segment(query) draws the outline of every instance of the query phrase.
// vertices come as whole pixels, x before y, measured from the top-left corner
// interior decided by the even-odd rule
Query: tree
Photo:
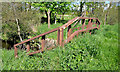
[[[32,7],[33,5],[36,9],[36,7],[40,9],[40,11],[45,11],[46,15],[48,19],[48,28],[50,28],[50,24],[51,14],[52,11],[55,11],[54,7],[56,7],[57,3],[58,2],[34,2],[33,4],[32,2]]]
[[[80,16],[82,16],[83,10],[83,5],[87,2],[82,1],[78,3],[80,4],[79,5],[73,4],[73,6],[77,9],[78,13],[77,15]],[[79,11],[78,9],[79,7]]]
[[[15,42],[13,43],[19,42],[19,40],[21,41],[25,39],[26,38],[27,38],[26,34],[29,32],[32,32],[32,26],[37,25],[38,25],[41,18],[39,17],[42,15],[39,15],[37,10],[33,11],[35,10],[27,11],[23,10],[28,8],[24,8],[23,5],[24,7],[24,3],[21,2],[17,3],[11,3],[7,2],[9,3],[2,3],[3,7],[2,5],[2,33],[3,33],[2,35],[3,39],[9,40]]]
[[[117,6],[115,5],[118,3],[114,3],[110,2],[110,4],[107,10],[107,17],[106,24],[108,24],[112,25],[118,23],[118,10],[119,10]]]
[[[83,4],[84,6],[85,2],[80,2],[80,15],[79,16],[83,15],[82,14]]]
[[[95,8],[96,9],[98,6],[98,2],[86,2],[85,4],[87,7],[87,12],[89,12],[89,15],[87,16],[92,17],[90,16],[94,15]]]
[[[18,34],[21,42],[22,42],[22,38],[20,34],[20,28],[19,23],[19,19],[17,19],[16,11],[15,6],[13,6],[15,4],[12,4],[13,9],[15,20],[17,24],[18,30]],[[21,10],[22,10],[22,9],[21,8]]]
[[[55,18],[55,25],[56,23],[56,18],[57,20],[56,15],[61,12],[62,12],[63,16],[64,16],[65,12],[69,10],[70,4],[70,2],[35,2],[31,4],[33,5],[32,6],[36,7],[34,8],[39,8],[41,12],[45,11],[48,21],[48,28],[50,28],[50,24],[51,14],[55,15],[51,17]],[[63,17],[62,17],[63,20],[65,18]]]
[[[107,16],[109,13],[109,12],[111,5],[112,2],[110,2],[109,6],[105,14],[104,26],[105,24],[106,26]]]
[[[64,20],[64,15],[68,10],[69,12],[71,5],[70,7],[71,2],[59,2],[58,6],[59,12],[62,12],[62,20]]]

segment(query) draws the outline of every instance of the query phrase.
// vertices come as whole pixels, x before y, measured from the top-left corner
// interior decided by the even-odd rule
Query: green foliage
[[[33,70],[31,69],[38,70],[117,70],[118,68],[118,31],[117,33],[118,27],[117,29],[118,24],[117,24],[113,26],[108,25],[104,26],[100,26],[102,27],[97,31],[96,30],[96,34],[89,35],[88,33],[83,35],[79,35],[78,39],[76,36],[71,42],[71,43],[66,44],[62,49],[62,47],[58,47],[54,49],[49,51],[45,51],[44,53],[39,53],[32,56],[27,56],[24,51],[18,50],[19,51],[18,54],[19,58],[15,59],[14,56],[14,50],[7,50],[3,49],[2,52],[2,57],[4,66],[3,67],[4,70],[22,70],[20,69],[29,70]]]
[[[2,5],[2,40],[7,40],[14,41],[15,43],[19,41],[20,41],[18,35],[18,25],[17,27],[16,19],[19,19],[19,23],[20,31],[22,39],[26,38],[25,37],[25,34],[29,33],[27,32],[32,32],[33,29],[31,29],[35,26],[37,26],[41,24],[40,22],[41,20],[41,16],[43,16],[39,13],[40,12],[36,10],[28,11],[27,11],[20,7],[23,7],[22,3],[2,3],[3,7]]]
[[[110,10],[108,12],[108,18],[107,16],[108,20],[107,18],[107,24],[113,25],[114,23],[118,23],[118,9],[119,11],[118,6],[117,8],[114,4],[112,8],[110,8]]]
[[[54,11],[54,7],[56,7],[57,3],[58,2],[39,2],[35,3],[32,3],[32,6],[36,7],[40,7],[41,12],[42,11],[46,11],[45,10],[47,11],[49,8],[51,12],[53,9]]]
[[[36,8],[40,7],[39,8],[39,9],[41,12],[46,11],[48,11],[49,8],[52,13],[52,16],[50,16],[54,18],[55,13],[59,14],[64,13],[70,10],[70,6],[71,2],[36,2],[38,3],[34,2],[36,3],[32,3],[32,7],[33,6]]]
[[[49,31],[56,28],[61,26],[67,22],[68,22],[68,20],[75,18],[71,16],[69,17],[65,17],[64,19],[65,21],[60,22],[62,23],[57,22],[56,24],[51,24],[51,28],[47,28],[47,23],[45,23],[41,25],[36,27],[36,28],[38,32],[37,32],[33,34],[31,34],[31,37],[37,36],[38,35]],[[47,35],[46,34],[46,38],[50,38],[58,40],[57,39],[57,31],[52,33],[51,33]],[[67,34],[66,36],[67,29],[67,27],[64,31],[64,36],[65,40],[66,38]],[[59,18],[59,17],[58,16],[58,18]]]
[[[1,67],[5,70],[31,70],[78,70],[117,70],[118,68],[118,24],[110,26],[110,25],[101,26],[101,28],[93,34],[91,36],[87,33],[83,35],[79,35],[78,39],[76,36],[71,42],[71,43],[66,44],[64,47],[59,47],[59,46],[54,49],[49,51],[45,51],[44,53],[39,53],[32,56],[28,56],[24,50],[19,50],[18,48],[18,54],[19,58],[15,59],[14,56],[14,50],[9,50],[3,49],[2,52],[2,57],[3,67]],[[62,23],[53,24],[52,23],[51,28],[48,29],[46,23],[41,25],[40,26],[41,13],[39,13],[39,11],[33,10],[24,12],[24,10],[21,5],[21,3],[16,3],[16,8],[15,6],[16,12],[17,13],[12,12],[15,10],[8,4],[10,3],[6,4],[3,8],[2,18],[3,24],[2,28],[3,32],[3,39],[8,40],[8,39],[12,39],[14,41],[15,39],[19,39],[17,35],[17,26],[15,22],[11,20],[15,20],[15,18],[19,18],[20,20],[20,24],[21,32],[27,32],[31,31],[31,27],[36,25],[38,30],[39,31],[35,33],[30,35],[30,38],[48,31],[63,25],[65,23],[69,20],[70,20],[75,17],[73,16],[69,17],[65,17],[64,21],[60,22]],[[39,7],[40,11],[43,11],[50,9],[54,15],[55,12],[59,14],[70,10],[69,6],[70,4],[70,2],[41,2],[39,3],[33,3],[32,5],[35,7]],[[92,2],[85,5],[89,6],[88,7],[88,12],[90,8],[91,7],[95,8],[94,13],[94,14],[89,12],[89,15],[87,16],[94,17],[98,17],[101,22],[101,24],[103,24],[106,11],[103,12],[104,7],[101,7],[103,3],[96,3],[95,6],[91,6],[91,4],[95,4]],[[107,23],[110,24],[116,24],[113,22],[117,22],[117,9],[114,5],[113,7],[109,9],[109,11],[107,19]],[[46,38],[58,39],[57,38],[57,31],[47,35]],[[67,27],[64,31],[64,38],[68,37],[67,36]],[[37,44],[38,39],[32,46],[33,46],[34,49],[38,43]],[[100,7],[98,7],[96,6],[100,5]],[[16,14],[16,17],[13,15]],[[33,51],[32,49],[31,52]],[[0,59],[1,61],[1,57]]]
[[[64,13],[68,11],[70,11],[71,5],[70,7],[71,2],[59,2],[58,6],[59,12],[59,14]]]
[[[2,61],[2,49],[0,49],[0,54],[1,52],[0,59],[0,69],[1,71],[3,66]]]
[[[108,4],[103,3],[105,2],[102,2],[98,3],[100,2],[96,3],[95,1],[94,5],[93,3],[88,3],[86,5],[88,4],[87,8],[88,6],[88,8],[92,7],[91,8],[94,10],[92,11],[88,9],[89,13],[85,16],[89,17],[93,17],[98,18],[101,22],[101,24],[103,24],[105,23],[103,22],[107,22],[104,24],[110,24],[111,25],[118,23],[118,7],[115,5],[118,3],[112,3],[108,8]],[[89,7],[89,4],[92,5],[92,6]],[[106,19],[107,20],[105,20],[105,19]]]
[[[47,24],[46,23],[42,25],[37,27],[38,32],[36,33],[34,34],[36,35],[32,35],[33,37],[40,34],[47,32],[55,28],[59,27],[63,25],[62,23],[53,24],[52,23],[51,28],[47,28]],[[46,38],[50,38],[57,39],[57,35],[56,37],[57,33],[57,30],[56,32],[51,33],[47,35],[46,34]]]

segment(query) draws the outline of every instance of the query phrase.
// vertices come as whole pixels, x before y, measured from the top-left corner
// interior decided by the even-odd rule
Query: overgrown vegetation
[[[118,70],[118,23],[117,25],[118,19],[118,5],[117,7],[115,2],[111,2],[107,4],[104,2],[79,2],[78,4],[75,2],[51,2],[53,3],[47,2],[17,2],[13,2],[9,3],[2,3],[2,40],[2,46],[7,44],[9,40],[11,46],[8,46],[3,47],[2,52],[2,59],[0,58],[0,62],[2,60],[3,63],[0,67],[4,70],[54,70]],[[21,45],[18,50],[19,55],[18,53],[19,58],[15,59],[14,54],[13,45],[27,39],[43,33],[63,25],[64,24],[70,20],[76,17],[82,15],[85,17],[94,17],[99,19],[101,23],[101,25],[100,29],[96,31],[91,35],[88,33],[79,36],[74,38],[71,42],[67,44],[63,47],[59,47],[59,46],[52,50],[43,52],[44,53],[38,53],[31,56],[26,55],[26,51],[21,49],[19,49],[23,47]],[[50,34],[46,35],[46,38],[57,40],[57,31]],[[33,49],[38,43],[40,46],[40,37],[39,39],[35,39],[32,43]],[[64,31],[64,40],[66,39],[67,35],[67,27]],[[49,20],[50,28],[48,28],[48,16],[50,17]],[[79,24],[78,24],[74,27],[78,27],[81,25]],[[87,9],[83,10],[84,6],[85,5]],[[9,50],[7,49],[8,47],[12,49]],[[88,23],[87,19],[86,21],[86,25]],[[103,9],[106,8],[107,6],[107,9]]]
[[[34,26],[36,26],[40,25],[41,20],[41,16],[43,16],[38,12],[40,11],[34,10],[24,11],[26,10],[22,9],[22,3],[18,2],[19,3],[2,3],[2,11],[3,9],[2,14],[2,40],[11,41],[15,44],[16,43],[20,41],[21,41],[20,38],[21,36],[22,40],[23,40],[27,38],[27,33],[29,32],[33,32],[34,28],[35,30]],[[17,21],[15,20],[19,20],[18,23],[17,25]]]
[[[101,27],[97,32],[96,30],[96,34],[88,35],[90,34],[80,35],[78,36],[80,37],[75,37],[74,40],[70,41],[72,42],[67,44],[63,47],[65,48],[59,47],[58,47],[54,49],[49,51],[45,51],[44,53],[39,53],[32,56],[27,56],[24,51],[19,50],[19,58],[15,59],[14,56],[14,50],[9,50],[3,49],[2,52],[2,60],[4,65],[3,68],[5,70],[25,70],[61,70],[117,70],[118,68],[118,28],[118,24],[113,25],[115,26],[105,25],[107,26],[101,26]]]
[[[4,42],[10,41],[12,44],[11,48],[14,44],[15,44],[27,38],[28,33],[31,32],[33,35],[35,31],[36,33],[38,29],[34,28],[39,26],[41,29],[41,31],[43,27],[47,28],[48,20],[48,16],[51,16],[50,17],[50,23],[55,25],[54,26],[54,27],[61,26],[61,24],[64,24],[69,20],[77,16],[81,16],[83,14],[84,17],[94,17],[99,18],[99,19],[101,22],[101,24],[110,24],[110,25],[114,24],[118,22],[118,6],[115,5],[118,3],[111,2],[107,4],[104,2],[79,2],[78,4],[75,2],[22,2],[11,2],[6,3],[2,3],[2,40],[6,41]],[[48,15],[48,10],[50,10],[50,14]],[[54,28],[52,27],[48,29],[50,30]],[[84,8],[85,5],[86,7],[86,9],[82,9]],[[66,14],[69,16],[64,16]],[[47,30],[44,29],[42,30],[45,30],[44,32]],[[104,8],[106,7],[107,9]],[[45,24],[47,25],[42,25]],[[38,33],[40,33],[39,31]]]

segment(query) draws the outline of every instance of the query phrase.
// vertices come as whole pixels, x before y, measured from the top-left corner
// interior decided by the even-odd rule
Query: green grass
[[[2,64],[3,66],[2,61],[2,49],[0,49],[0,70],[2,70]]]
[[[19,58],[15,59],[14,56],[14,50],[9,50],[3,49],[2,51],[3,67],[4,70],[40,70],[117,70],[118,68],[118,24],[114,24],[116,25],[110,26],[111,25],[101,26],[101,27],[95,34],[89,35],[88,33],[83,35],[79,35],[79,37],[75,37],[71,42],[71,43],[66,44],[62,49],[62,47],[58,47],[54,49],[49,51],[45,51],[44,53],[39,53],[32,56],[27,56],[25,53],[25,51],[18,50],[19,55],[18,53]]]
[[[65,24],[66,23],[59,23],[58,22],[55,24],[51,24],[49,29],[48,27],[48,24],[46,23],[43,24],[37,27],[36,27],[38,32],[34,35],[32,35],[32,37],[36,36],[40,34],[44,33],[56,28],[61,26]],[[46,35],[46,38],[51,38],[57,40],[57,31],[54,32]],[[75,23],[71,24],[72,29],[75,28],[79,27],[83,24],[79,24],[79,21],[75,27],[72,26],[77,22],[73,22]],[[68,38],[67,37],[67,28],[65,28],[64,31],[64,39]],[[72,19],[74,18],[72,17],[65,17],[65,19],[67,22]],[[86,19],[86,25],[88,23]],[[78,29],[74,30],[73,32],[77,30]],[[82,23],[82,22],[81,21],[81,23]]]
[[[36,35],[33,36],[35,36],[49,31],[58,27],[59,27],[63,25],[62,23],[56,23],[58,24],[53,24],[49,27],[51,28],[48,28],[48,24],[45,24],[37,27],[38,33],[37,31]],[[57,31],[54,32],[46,35],[46,39],[47,38],[57,39]]]
[[[67,17],[65,15],[64,20],[66,20],[62,22],[62,21],[61,19],[61,23],[56,22],[58,23],[55,24],[51,24],[49,29],[48,27],[48,24],[46,23],[43,24],[37,27],[36,27],[38,32],[34,35],[33,36],[33,37],[40,34],[47,32],[58,27],[62,26],[63,25],[70,20],[74,18],[74,17],[71,16]],[[50,38],[58,40],[57,39],[57,31],[54,32],[47,35],[46,34],[46,38]],[[64,28],[64,39],[66,39],[67,33],[66,35],[67,31],[67,27],[65,30]],[[59,16],[56,17],[59,18]],[[72,23],[72,25],[73,25],[73,24]]]

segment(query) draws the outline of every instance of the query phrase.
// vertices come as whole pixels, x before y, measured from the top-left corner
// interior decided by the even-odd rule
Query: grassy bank
[[[64,46],[64,48],[60,47],[58,47],[54,49],[49,51],[45,51],[44,53],[39,53],[32,56],[27,56],[24,51],[19,50],[19,58],[15,59],[14,56],[14,50],[9,50],[3,49],[2,52],[3,68],[5,70],[25,70],[117,70],[118,68],[118,25],[117,24],[110,26],[111,25],[101,26],[101,27],[96,33],[91,35],[91,36],[88,34],[84,34],[83,36],[79,35],[79,37],[75,37],[72,41]]]

